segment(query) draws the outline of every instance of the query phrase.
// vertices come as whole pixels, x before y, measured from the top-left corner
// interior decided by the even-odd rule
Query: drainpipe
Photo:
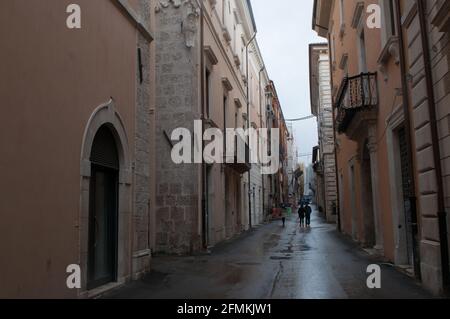
[[[260,113],[260,128],[263,128],[263,109],[261,95],[261,74],[265,69],[265,65],[263,65],[263,66],[259,72],[259,95]],[[262,201],[263,217],[265,221],[266,216],[265,215],[265,184],[264,177],[266,176],[262,176]]]
[[[413,155],[412,146],[411,129],[412,125],[411,122],[408,83],[406,68],[406,62],[404,44],[404,39],[402,26],[400,21],[402,21],[400,0],[395,0],[395,8],[397,21],[396,25],[399,42],[400,67],[402,87],[404,123],[406,139],[407,158],[410,165],[408,165],[409,187],[410,192],[408,196],[410,204],[413,235],[413,246],[414,274],[419,281],[421,279],[420,254],[419,244],[417,240],[418,231],[417,205],[416,188],[416,182],[413,167]]]
[[[418,13],[420,24],[425,74],[427,88],[428,104],[432,137],[434,161],[437,182],[438,194],[438,216],[440,243],[441,261],[443,285],[445,290],[448,289],[449,279],[449,259],[448,248],[447,227],[444,192],[444,187],[442,175],[441,154],[439,140],[438,136],[437,119],[435,107],[436,103],[433,85],[432,71],[430,63],[429,43],[428,38],[425,5],[422,0],[417,0]]]
[[[203,137],[204,131],[204,127],[206,116],[205,93],[205,68],[204,45],[204,8],[202,2],[197,2],[200,8],[200,61],[201,95],[201,105],[202,133]],[[206,170],[207,168],[205,163],[202,159],[201,170],[202,192],[201,206],[202,204],[202,239],[203,249],[207,250],[208,244],[208,237],[207,233],[208,231],[207,218],[208,220],[207,211],[207,193],[207,182],[206,178],[207,174]],[[205,147],[205,143],[202,137],[202,149],[202,151]]]
[[[249,133],[250,131],[250,123],[251,119],[250,114],[250,109],[249,86],[249,81],[248,50],[249,45],[251,44],[256,37],[257,33],[256,30],[253,35],[246,45],[246,78],[247,82],[246,86],[247,102],[247,128]],[[249,226],[249,230],[253,229],[252,228],[251,204],[251,168],[248,172],[248,202]],[[251,159],[250,138],[250,134],[248,134],[248,146],[250,150],[249,156],[249,160]]]

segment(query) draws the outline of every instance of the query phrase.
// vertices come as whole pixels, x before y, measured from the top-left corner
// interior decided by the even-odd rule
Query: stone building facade
[[[270,209],[279,208],[284,204],[289,204],[289,192],[288,169],[288,144],[289,132],[285,120],[278,95],[274,82],[271,80],[266,88],[267,106],[267,129],[279,129],[279,137],[280,139],[279,144],[280,148],[279,150],[280,156],[279,158],[280,166],[277,173],[269,176],[270,193],[269,200],[269,205]]]
[[[449,111],[448,103],[449,89],[448,83],[449,69],[449,1],[430,0],[330,1],[316,0],[312,27],[322,36],[328,39],[331,64],[331,78],[337,136],[335,141],[337,152],[339,201],[342,223],[342,230],[366,247],[373,247],[375,252],[392,262],[400,269],[421,280],[424,286],[437,295],[442,293],[448,288],[449,268],[449,223],[448,216],[450,188],[448,182]],[[381,28],[373,27],[369,20],[374,3],[381,18]]]
[[[225,128],[264,128],[264,87],[269,81],[255,37],[256,29],[250,1],[218,1],[157,1],[156,14],[156,54],[157,66],[156,73],[158,80],[156,90],[156,137],[157,141],[155,214],[156,218],[156,253],[187,254],[203,250],[235,235],[263,221],[264,193],[261,171],[258,165],[230,165],[218,163],[176,164],[171,160],[171,150],[174,142],[170,133],[177,128],[185,128],[194,133],[194,120],[201,120],[201,129],[216,128],[223,132]]]
[[[170,139],[172,130],[181,127],[194,131],[194,119],[201,119],[200,99],[200,46],[198,34],[200,17],[199,9],[195,2],[180,3],[169,1],[158,1],[156,9],[156,76],[158,80],[156,88],[156,151],[157,155],[155,164],[156,182],[155,221],[155,252],[187,253],[200,250],[202,246],[200,213],[202,205],[201,167],[186,164],[181,167],[173,162],[171,158],[172,143]]]
[[[418,221],[420,225],[420,272],[424,285],[436,294],[441,293],[449,283],[449,229],[450,220],[448,214],[450,210],[450,71],[449,67],[450,63],[450,5],[448,1],[414,1],[406,0],[401,2],[401,9],[404,53],[405,57],[405,70],[408,74],[407,83],[407,90],[411,113],[410,115],[412,135],[414,139],[413,151],[416,163],[415,168],[416,174],[418,209]]]
[[[321,207],[328,222],[336,222],[337,188],[334,136],[334,132],[331,89],[330,82],[330,64],[329,60],[328,43],[323,44],[311,44],[309,49],[310,51],[310,79],[311,101],[311,113],[317,117],[319,146],[317,149],[319,162],[316,163],[318,187],[318,193],[322,199]]]

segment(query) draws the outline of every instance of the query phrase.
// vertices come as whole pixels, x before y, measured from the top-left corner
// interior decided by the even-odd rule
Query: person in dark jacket
[[[285,228],[287,214],[286,209],[286,207],[283,203],[281,213],[283,228]]]
[[[302,203],[299,209],[298,210],[299,219],[300,223],[300,227],[304,227],[305,225],[305,208],[303,202]]]
[[[310,227],[310,223],[312,211],[311,206],[310,208],[309,203],[306,203],[305,210],[306,227]]]

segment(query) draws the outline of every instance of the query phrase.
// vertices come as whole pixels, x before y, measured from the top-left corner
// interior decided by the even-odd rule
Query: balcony
[[[250,149],[247,143],[239,136],[235,137],[234,155],[225,155],[225,165],[240,174],[243,174],[251,170],[252,167],[250,161]],[[238,142],[239,139],[239,144]]]
[[[338,91],[335,105],[336,109],[336,125],[337,129],[340,134],[344,133],[352,139],[360,126],[360,124],[364,124],[365,121],[375,120],[377,111],[378,101],[377,74],[375,73],[361,73],[360,75],[344,78]]]

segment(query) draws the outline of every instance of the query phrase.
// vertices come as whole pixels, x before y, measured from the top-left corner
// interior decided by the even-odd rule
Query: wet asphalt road
[[[233,240],[216,247],[210,256],[182,257],[156,257],[152,263],[152,272],[144,280],[135,282],[106,296],[107,298],[172,299],[307,299],[404,298],[432,298],[415,281],[388,265],[382,264],[381,289],[368,289],[366,285],[367,276],[366,272],[367,266],[377,262],[355,244],[335,230],[335,225],[327,224],[313,213],[311,229],[300,229],[295,215],[288,221],[284,229],[279,220],[260,227]]]

